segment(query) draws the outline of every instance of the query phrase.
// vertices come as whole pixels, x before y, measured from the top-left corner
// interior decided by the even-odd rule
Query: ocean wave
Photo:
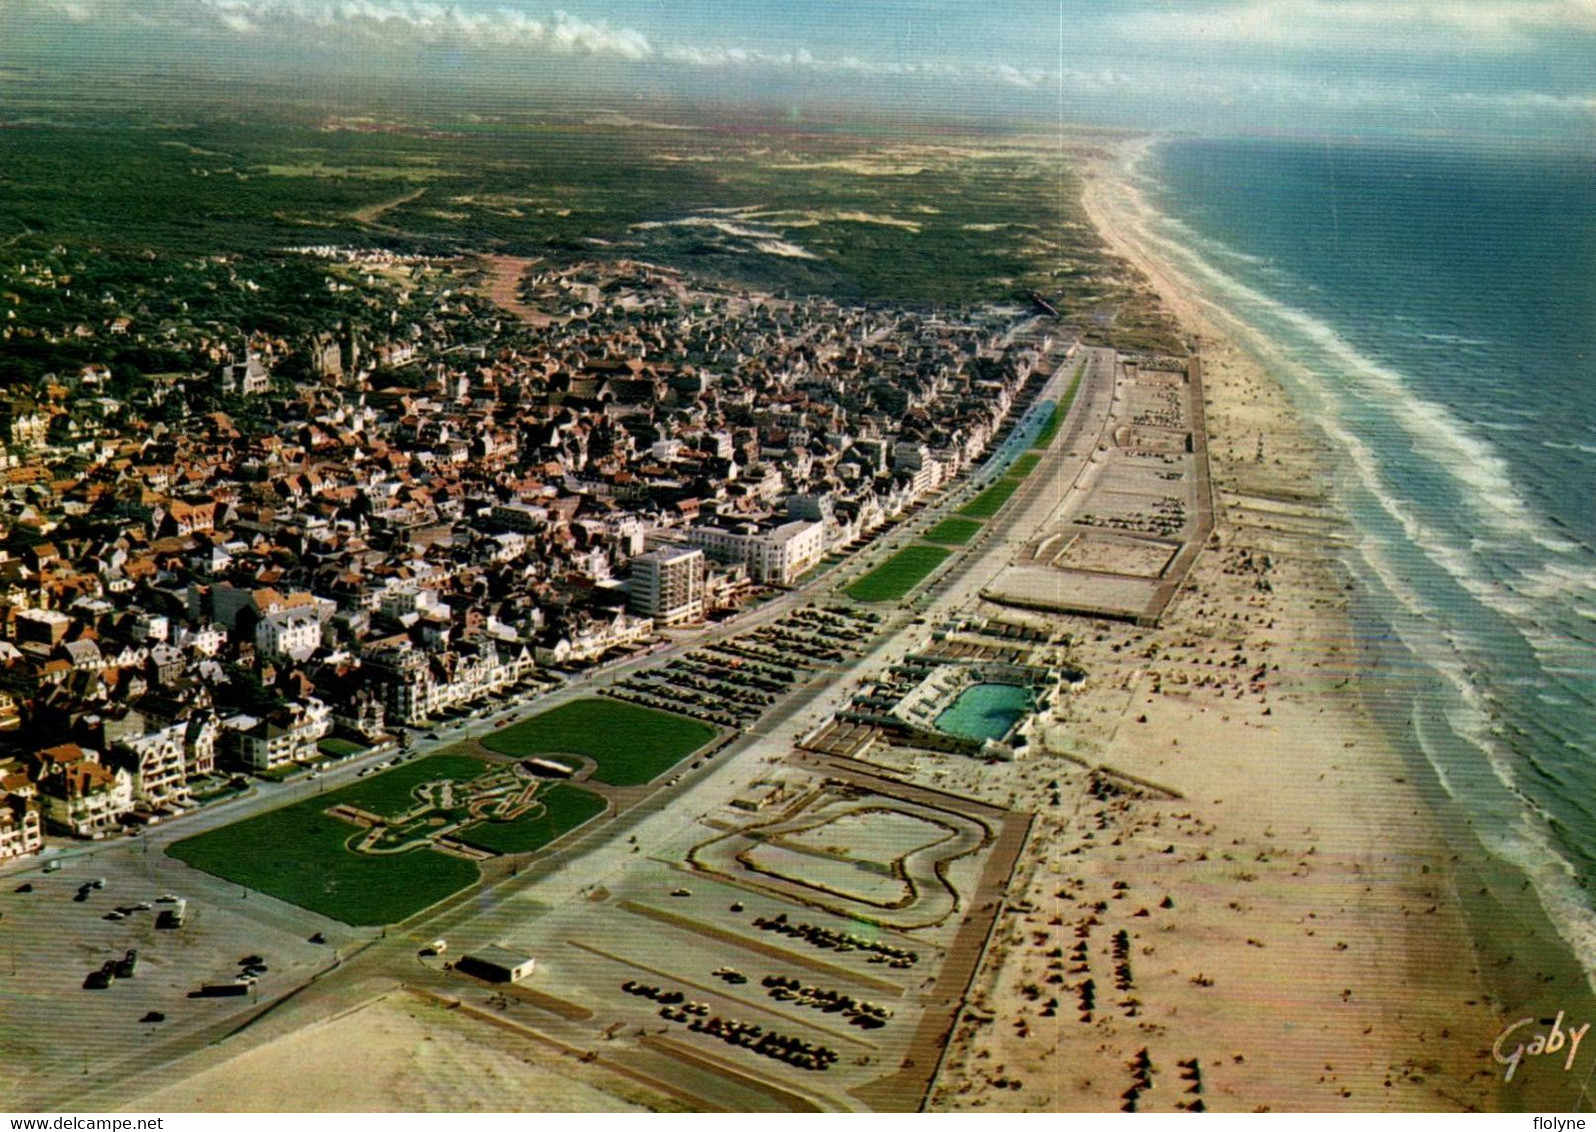
[[[1396,426],[1407,432],[1414,448],[1466,490],[1462,494],[1478,517],[1500,530],[1526,536],[1538,530],[1527,501],[1514,484],[1508,463],[1489,442],[1475,436],[1452,411],[1415,393],[1403,374],[1364,355],[1326,322],[1265,294],[1221,270],[1180,243],[1144,227],[1144,236],[1156,244],[1165,259],[1182,261],[1232,301],[1237,299],[1290,329],[1330,360],[1341,376],[1353,378],[1362,393],[1375,393]],[[1315,378],[1307,367],[1298,367],[1304,375]]]
[[[1563,536],[1544,534],[1532,535],[1532,541],[1544,550],[1559,554],[1571,554],[1587,550],[1583,543]]]
[[[1576,442],[1564,442],[1547,439],[1540,442],[1542,447],[1556,451],[1577,451],[1589,455],[1596,455],[1596,445]]]
[[[1508,464],[1489,442],[1475,436],[1451,411],[1410,391],[1401,374],[1360,354],[1328,324],[1268,296],[1225,273],[1181,243],[1160,235],[1144,218],[1136,231],[1139,237],[1156,246],[1165,259],[1180,263],[1213,285],[1227,298],[1236,299],[1295,330],[1325,358],[1340,363],[1382,392],[1386,428],[1403,432],[1409,449],[1463,489],[1460,494],[1495,534],[1511,538],[1518,545],[1563,545],[1568,542],[1531,513],[1529,503],[1513,482]],[[1221,302],[1218,307],[1259,352],[1296,377],[1298,386],[1310,389],[1327,410],[1316,417],[1323,431],[1347,456],[1359,482],[1383,511],[1399,524],[1407,539],[1469,596],[1505,618],[1523,634],[1534,629],[1539,607],[1566,578],[1529,571],[1525,588],[1486,574],[1471,547],[1457,543],[1459,532],[1426,523],[1415,506],[1390,484],[1386,463],[1344,420],[1331,384],[1275,341],[1229,313],[1233,306]],[[1407,604],[1417,612],[1432,611],[1410,588]]]
[[[1495,856],[1505,861],[1529,878],[1542,905],[1553,925],[1587,973],[1596,972],[1596,914],[1591,909],[1586,891],[1579,883],[1576,870],[1556,850],[1543,814],[1525,813],[1514,827],[1494,835],[1488,831],[1480,831],[1482,844]]]
[[[1585,594],[1596,594],[1596,566],[1573,565],[1565,561],[1550,560],[1524,570],[1521,574],[1524,590],[1532,596],[1542,600],[1557,598],[1577,598]]]
[[[1451,334],[1440,334],[1432,332],[1422,332],[1420,336],[1425,340],[1443,344],[1476,347],[1491,346],[1495,344],[1492,340],[1475,338]]]

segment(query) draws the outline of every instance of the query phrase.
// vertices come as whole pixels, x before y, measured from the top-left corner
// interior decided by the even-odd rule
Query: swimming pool
[[[997,683],[978,683],[964,690],[951,705],[936,718],[936,727],[940,730],[960,737],[978,740],[1001,739],[1008,734],[1016,722],[1033,710],[1033,694],[1031,689],[1017,685]]]

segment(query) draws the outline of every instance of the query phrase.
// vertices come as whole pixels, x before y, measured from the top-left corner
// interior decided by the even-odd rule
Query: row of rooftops
[[[29,727],[74,727],[88,715],[134,711],[145,698],[173,697],[222,712],[319,695],[337,711],[384,692],[395,654],[425,656],[432,678],[446,682],[463,656],[533,652],[610,625],[626,641],[626,563],[653,546],[679,542],[693,525],[770,531],[798,519],[825,523],[828,544],[842,546],[900,512],[939,479],[967,465],[988,448],[1050,344],[1013,338],[1014,312],[984,311],[959,318],[766,296],[697,284],[645,266],[585,264],[532,277],[525,300],[549,312],[548,326],[521,326],[463,296],[459,276],[439,267],[415,282],[455,296],[427,301],[449,315],[406,324],[406,363],[374,369],[351,328],[304,344],[255,336],[243,347],[264,371],[296,371],[296,351],[318,350],[312,376],[273,384],[246,409],[215,390],[218,368],[239,358],[210,342],[210,364],[177,381],[148,383],[109,406],[80,407],[53,382],[13,393],[1,416],[59,440],[61,415],[78,423],[72,444],[14,445],[0,506],[0,685]],[[286,618],[306,627],[292,655],[274,655],[263,624]],[[197,410],[173,419],[173,398]]]

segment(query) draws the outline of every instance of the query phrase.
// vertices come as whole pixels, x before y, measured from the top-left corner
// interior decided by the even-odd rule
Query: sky
[[[0,69],[69,62],[86,69],[234,72],[244,77],[373,75],[581,94],[732,99],[795,111],[852,102],[864,107],[1210,132],[1417,131],[1580,139],[1596,137],[1596,0],[917,0],[564,0],[560,7],[516,0],[0,0]]]

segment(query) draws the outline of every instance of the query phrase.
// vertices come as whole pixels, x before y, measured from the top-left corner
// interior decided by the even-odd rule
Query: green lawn
[[[1033,450],[1044,450],[1051,444],[1072,404],[1080,383],[1086,362],[1084,357],[1077,365],[1070,384],[1060,401],[1053,409],[1046,423],[1031,446]]]
[[[1041,460],[1041,454],[1033,451],[1023,454],[1010,468],[1007,475],[1013,478],[1022,478],[1028,476],[1037,466]]]
[[[951,555],[951,550],[938,547],[914,545],[904,549],[848,587],[845,592],[854,599],[865,602],[895,601],[901,599]]]
[[[593,779],[614,786],[639,785],[650,781],[711,741],[718,731],[707,723],[621,701],[593,698],[572,701],[511,726],[481,740],[491,750],[514,756],[572,754],[589,756],[598,764]]]
[[[169,854],[212,874],[356,926],[393,923],[476,881],[478,871],[473,863],[423,848],[392,856],[361,855],[345,849],[346,842],[362,832],[359,827],[325,815],[328,808],[342,803],[388,817],[406,812],[415,803],[411,790],[420,783],[445,778],[466,782],[490,769],[480,758],[443,754],[409,763],[325,794],[179,842],[167,849]]]
[[[177,842],[167,849],[168,854],[216,876],[358,927],[397,922],[478,881],[478,870],[474,862],[422,847],[387,856],[353,852],[346,845],[365,830],[325,813],[341,803],[389,817],[405,813],[414,802],[411,790],[421,783],[445,778],[466,782],[492,769],[478,757],[444,753],[401,766],[337,790]],[[542,787],[543,813],[511,822],[482,822],[457,835],[460,840],[493,852],[516,853],[538,849],[604,811],[604,799],[568,784],[556,783]]]
[[[493,852],[506,854],[531,852],[544,846],[566,833],[577,828],[604,811],[605,801],[596,795],[567,784],[556,783],[543,786],[538,796],[546,808],[543,813],[506,822],[481,822],[457,835],[459,841]]]
[[[957,518],[948,518],[938,524],[922,536],[925,541],[949,545],[961,545],[967,542],[980,531],[982,524],[974,520]]]
[[[335,800],[384,817],[392,818],[407,812],[416,804],[412,789],[425,782],[447,778],[459,782],[469,781],[490,770],[488,764],[474,756],[441,753],[416,761],[402,764],[396,768],[349,785],[328,796]]]
[[[361,752],[368,749],[362,745],[346,739],[335,737],[330,737],[322,740],[318,743],[318,749],[322,754],[336,758],[344,758]]]
[[[998,481],[958,511],[960,515],[984,519],[994,517],[1018,487],[1020,480],[1006,478]]]
[[[400,921],[478,880],[478,869],[472,861],[423,848],[391,856],[374,856],[348,851],[346,843],[363,830],[324,813],[334,795],[310,799],[179,842],[168,848],[168,854],[208,873],[354,926],[382,925]]]

